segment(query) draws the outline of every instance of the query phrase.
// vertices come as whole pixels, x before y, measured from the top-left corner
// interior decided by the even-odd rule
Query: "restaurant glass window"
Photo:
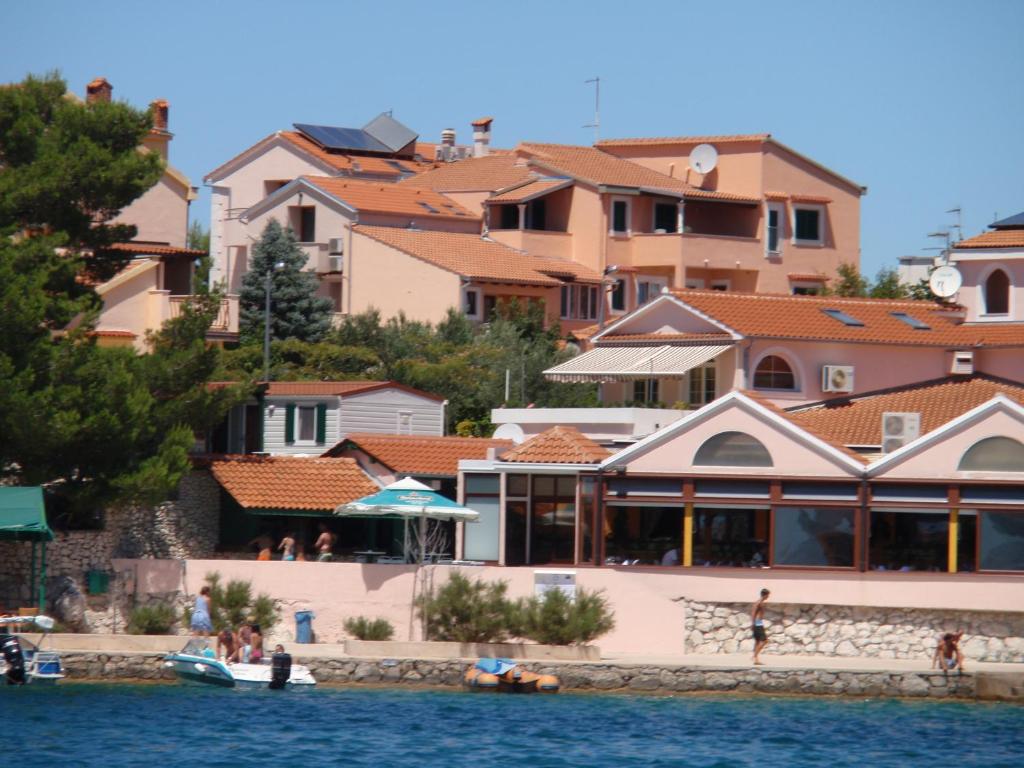
[[[949,512],[888,511],[872,510],[870,522],[869,566],[872,570],[889,571],[946,571],[948,567]]]
[[[576,522],[575,505],[576,476],[533,476],[532,508],[530,532],[530,562],[535,564],[552,563],[571,563],[574,559],[575,529]]]
[[[980,569],[992,571],[1024,571],[1024,509],[1008,512],[995,512],[985,511],[980,513]]]
[[[595,499],[596,481],[594,477],[581,477],[579,482],[580,488],[580,509],[581,547],[580,562],[587,563],[593,561],[593,519],[596,506]]]
[[[527,561],[527,542],[529,506],[528,502],[529,488],[529,476],[524,474],[508,474],[506,478],[505,533],[505,565],[524,565]]]
[[[973,510],[960,510],[958,517],[957,554],[957,572],[973,572],[977,570],[977,548],[978,513]]]
[[[642,565],[659,565],[665,562],[678,564],[681,550],[683,507],[625,506],[610,504],[604,509],[605,564]]]
[[[480,516],[477,521],[465,526],[464,551],[464,559],[497,561],[499,553],[499,529],[500,523],[499,478],[498,474],[466,474],[465,479],[465,506],[477,511]]]
[[[850,508],[776,507],[774,513],[773,548],[773,565],[849,567],[854,566],[854,548],[856,511]]]
[[[745,567],[761,567],[768,564],[769,509],[715,508],[697,507],[694,514],[693,565]]]

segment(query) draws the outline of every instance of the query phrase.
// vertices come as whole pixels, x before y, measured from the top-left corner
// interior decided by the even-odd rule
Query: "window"
[[[546,230],[546,200],[542,198],[528,202],[526,208],[526,221],[525,228],[533,230]]]
[[[1007,314],[1009,310],[1009,297],[1010,281],[1005,271],[996,268],[987,278],[984,285],[984,314]]]
[[[682,509],[678,507],[652,507],[620,506],[612,504],[605,509],[605,563],[610,564],[678,565],[681,561],[682,543]]]
[[[854,563],[855,510],[843,508],[778,507],[774,511],[773,565],[853,567]]]
[[[822,309],[822,312],[832,318],[850,327],[863,327],[864,323],[841,310],[837,309]]]
[[[498,561],[499,549],[499,523],[500,519],[499,478],[498,474],[465,474],[465,505],[478,512],[480,516],[475,524],[465,526],[464,555],[465,559]]]
[[[980,537],[980,566],[982,570],[1017,571],[1024,570],[1024,514],[1018,512],[981,512]]]
[[[338,313],[342,311],[342,283],[338,281],[325,282],[325,287],[328,297],[331,301],[332,305],[332,312]]]
[[[315,234],[315,207],[309,206],[300,207],[300,217],[299,242],[311,243],[316,241]]]
[[[287,180],[264,180],[264,196],[268,196],[290,182]]]
[[[782,210],[781,206],[774,204],[770,204],[767,209],[766,226],[766,249],[769,254],[777,254],[780,252],[781,234]]]
[[[949,514],[944,511],[940,513],[909,511],[884,511],[872,510],[870,522],[869,553],[870,567],[875,570],[902,571],[946,571],[948,567]]]
[[[656,379],[643,379],[634,381],[633,392],[633,400],[636,402],[651,403],[655,403],[659,401],[659,381]]]
[[[926,323],[907,313],[903,312],[893,312],[889,314],[896,319],[905,323],[915,330],[929,330],[930,326]]]
[[[532,481],[533,489],[530,534],[530,562],[539,564],[555,562],[570,563],[574,561],[574,549],[576,516],[575,512],[576,476],[533,476]]]
[[[1012,438],[1001,436],[996,436],[983,439],[973,444],[963,455],[958,466],[958,471],[1024,472],[1024,444]]]
[[[629,230],[629,200],[612,200],[612,233],[617,234],[628,234]]]
[[[727,291],[730,289],[731,285],[730,281],[726,279],[722,279],[720,280],[715,280],[711,281],[710,285],[710,289],[716,291]]]
[[[818,207],[794,206],[794,242],[804,244],[823,244],[822,227],[822,209]]]
[[[412,435],[412,412],[398,412],[397,417],[397,427],[396,434],[403,435]]]
[[[304,442],[312,442],[315,436],[316,422],[316,410],[314,406],[300,406],[298,409],[298,440]]]
[[[689,396],[688,401],[691,407],[704,405],[714,400],[716,391],[716,370],[714,362],[689,370]]]
[[[713,436],[704,442],[697,451],[692,463],[699,466],[769,467],[773,466],[771,455],[762,443],[751,435],[736,431],[726,431]]]
[[[321,403],[310,405],[299,405],[295,403],[287,403],[285,410],[285,443],[291,445],[296,443],[296,438],[299,443],[315,443],[322,446],[326,441],[327,413],[327,403]]]
[[[467,289],[464,293],[464,311],[467,317],[472,318],[479,318],[479,290]]]
[[[654,231],[661,233],[676,233],[678,230],[678,205],[674,203],[654,203]]]
[[[483,302],[483,317],[484,321],[489,322],[493,319],[497,306],[497,297],[490,295],[485,295]]]
[[[743,567],[758,567],[767,565],[769,509],[730,509],[697,507],[694,516],[693,547],[693,565]]]
[[[592,320],[597,319],[599,303],[599,292],[596,286],[566,284],[561,287],[561,319],[575,319]]]
[[[637,281],[637,307],[657,298],[663,288],[667,287],[667,279],[641,276]]]
[[[624,312],[626,308],[626,281],[622,279],[616,279],[610,292],[611,306],[611,310],[615,312]]]
[[[434,214],[440,213],[440,211],[429,203],[422,201],[418,201],[418,204],[425,210],[429,213]]]
[[[792,295],[818,295],[821,293],[822,285],[815,283],[794,283],[791,288]]]
[[[500,229],[519,229],[519,211],[517,205],[502,205],[500,208]]]
[[[761,359],[754,372],[753,385],[755,389],[795,390],[796,386],[794,373],[788,363],[778,355],[770,355]]]

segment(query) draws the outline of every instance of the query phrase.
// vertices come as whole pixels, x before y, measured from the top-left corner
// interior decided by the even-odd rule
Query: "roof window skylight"
[[[852,327],[863,327],[864,323],[841,310],[835,309],[823,309],[822,311],[827,315],[841,322],[845,325]]]
[[[931,327],[926,323],[907,313],[903,312],[891,312],[890,315],[895,318],[907,324],[916,330],[930,330]]]
[[[417,201],[419,205],[430,213],[435,214],[441,213],[438,209],[428,203],[421,201]]]

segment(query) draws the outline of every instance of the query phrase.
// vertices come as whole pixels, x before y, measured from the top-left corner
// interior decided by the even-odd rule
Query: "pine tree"
[[[263,340],[264,328],[266,279],[269,272],[271,301],[270,318],[271,338],[281,340],[290,338],[313,342],[321,340],[331,328],[332,314],[332,303],[328,298],[315,296],[319,283],[315,273],[303,269],[307,261],[307,256],[298,245],[294,232],[272,219],[265,228],[259,241],[253,249],[253,258],[249,270],[243,278],[240,293],[240,335],[243,343],[255,343]]]

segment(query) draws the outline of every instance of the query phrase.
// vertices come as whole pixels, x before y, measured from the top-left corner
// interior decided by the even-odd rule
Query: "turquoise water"
[[[241,691],[166,685],[129,686],[64,683],[57,687],[0,690],[0,726],[5,754],[18,753],[18,766],[232,766],[429,766],[508,766],[621,768],[625,766],[953,766],[1020,767],[1024,758],[1024,706],[941,702],[692,696],[674,698],[609,695],[509,696],[450,692],[350,689],[324,689],[308,692]]]

